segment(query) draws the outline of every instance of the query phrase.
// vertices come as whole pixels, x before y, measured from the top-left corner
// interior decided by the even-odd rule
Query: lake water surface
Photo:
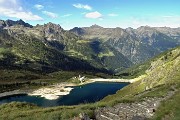
[[[94,82],[96,83],[92,83],[81,86],[76,86],[72,88],[74,88],[70,93],[69,95],[61,96],[56,100],[48,100],[38,96],[19,95],[12,96],[8,96],[0,99],[0,104],[12,102],[12,101],[25,102],[33,103],[39,106],[46,107],[56,106],[63,105],[75,105],[85,103],[92,103],[98,101],[102,99],[106,96],[111,94],[115,94],[116,92],[125,86],[129,84],[127,83],[120,83],[102,82]]]

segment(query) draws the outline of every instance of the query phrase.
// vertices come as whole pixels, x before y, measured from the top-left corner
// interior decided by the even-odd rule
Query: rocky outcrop
[[[162,101],[164,101],[172,97],[177,91],[178,90],[173,90],[175,91],[169,91],[166,96],[162,97],[147,97],[142,100],[142,102],[124,103],[120,103],[112,107],[106,107],[97,109],[95,113],[96,119],[97,120],[106,120],[104,119],[111,120],[146,120],[152,118]],[[140,95],[142,95],[141,93]]]

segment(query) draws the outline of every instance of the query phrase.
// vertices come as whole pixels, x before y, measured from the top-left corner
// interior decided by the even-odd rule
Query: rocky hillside
[[[159,31],[164,34],[165,34],[170,37],[174,39],[179,41],[180,43],[180,26],[179,28],[175,28],[163,27],[156,27],[155,29]]]
[[[52,47],[48,47],[43,41],[45,41],[46,40],[41,40],[36,36],[30,33],[26,33],[30,31],[27,30],[32,28],[26,27],[28,28],[21,26],[12,26],[11,28],[7,27],[3,29],[1,29],[0,37],[1,53],[1,64],[0,64],[2,68],[17,68],[30,70],[35,71],[50,72],[58,70],[89,70],[91,71],[96,70],[94,71],[98,70],[85,61],[76,59],[71,57]]]
[[[1,58],[1,66],[5,65],[8,60],[8,66],[17,66],[22,67],[28,69],[35,69],[39,71],[43,71],[47,72],[49,71],[64,70],[78,70],[83,71],[85,70],[92,71],[113,72],[117,70],[121,70],[128,67],[133,63],[115,49],[108,45],[103,45],[100,41],[96,40],[82,39],[81,37],[74,34],[68,31],[66,31],[59,25],[51,23],[43,24],[45,25],[40,25],[32,26],[25,22],[21,20],[17,21],[13,21],[9,20],[5,21],[1,20],[0,22],[1,30],[0,36]]]
[[[92,25],[94,26],[88,27],[78,28],[76,27],[71,30],[70,31],[84,38],[88,39],[88,38],[93,40],[96,39],[101,40],[103,43],[111,46],[117,50],[132,61],[134,64],[140,63],[160,53],[176,46],[180,44],[180,29],[178,28],[168,28],[164,27],[160,28],[155,28],[147,26],[143,26],[136,29],[130,28],[125,29],[119,28],[104,28],[100,26],[96,25]]]

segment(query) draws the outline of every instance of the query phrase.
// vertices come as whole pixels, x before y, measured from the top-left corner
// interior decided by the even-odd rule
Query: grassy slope
[[[65,53],[68,55],[79,58],[79,59],[83,59],[87,61],[93,66],[95,66],[99,68],[105,68],[109,70],[115,71],[117,69],[123,69],[128,67],[132,65],[132,62],[130,61],[120,53],[118,52],[114,49],[109,46],[105,45],[100,41],[92,40],[80,40],[76,41],[67,41],[66,46],[65,44],[66,48]]]
[[[180,118],[180,96],[179,92],[180,92],[179,90],[174,96],[166,101],[164,101],[162,102],[160,107],[158,109],[153,119],[154,120],[161,120],[163,118],[167,120],[179,120]]]
[[[118,76],[122,78],[126,78],[128,79],[135,78],[143,74],[145,74],[147,69],[150,68],[151,64],[152,61],[156,61],[157,60],[161,57],[162,57],[166,58],[168,53],[169,52],[177,48],[178,48],[180,47],[176,47],[176,48],[166,51],[160,54],[153,58],[152,58],[145,62],[141,64],[135,65],[120,72],[115,75]],[[177,54],[176,56],[178,56]]]
[[[173,83],[179,83],[178,79],[180,79],[180,74],[179,76],[180,70],[180,47],[177,47],[177,48],[170,51],[164,53],[155,58],[148,62],[144,64],[140,65],[134,69],[130,69],[130,70],[126,72],[129,76],[126,76],[131,78],[131,75],[135,76],[140,75],[140,73],[145,75],[145,78],[142,78],[142,80],[130,85],[124,89],[122,90],[131,90],[128,88],[132,88],[139,89],[137,88],[144,90],[146,86],[147,87],[150,88],[155,87],[161,85]],[[139,92],[141,92],[140,90]],[[138,86],[140,87],[137,87]],[[133,92],[133,89],[132,90]]]
[[[168,52],[156,58],[151,62],[151,66],[145,73],[145,77],[138,81],[118,91],[116,94],[108,96],[102,100],[98,102],[93,104],[89,104],[73,106],[63,106],[48,108],[41,108],[30,104],[20,103],[16,103],[5,104],[0,106],[0,119],[4,119],[9,120],[13,119],[18,120],[25,119],[23,120],[28,120],[35,119],[37,118],[41,120],[46,119],[50,120],[55,119],[67,119],[72,118],[82,112],[84,112],[93,117],[93,111],[98,107],[107,106],[111,106],[116,104],[120,102],[132,102],[138,100],[140,100],[145,97],[149,97],[162,96],[166,95],[172,85],[176,86],[177,92],[172,98],[165,101],[162,104],[159,108],[156,114],[154,119],[160,119],[165,117],[169,117],[173,120],[174,119],[175,120],[179,119],[179,110],[180,112],[179,101],[180,95],[178,94],[180,91],[180,70],[180,48],[176,48],[176,49]],[[148,87],[147,93],[144,94],[140,97],[134,97],[138,94],[144,92],[146,87]]]

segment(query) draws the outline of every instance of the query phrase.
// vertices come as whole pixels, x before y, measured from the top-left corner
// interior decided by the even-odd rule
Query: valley
[[[50,22],[43,25],[39,25],[33,26],[21,20],[14,21],[12,20],[0,20],[0,95],[2,103],[0,106],[0,119],[5,119],[10,120],[14,119],[19,120],[26,120],[39,118],[39,120],[47,119],[64,120],[72,119],[77,120],[86,119],[105,120],[103,119],[116,120],[130,120],[135,119],[139,120],[150,119],[165,119],[171,118],[175,120],[179,118],[179,101],[180,97],[178,93],[180,90],[180,85],[179,81],[180,77],[180,32],[179,28],[157,27],[142,26],[136,29],[130,28],[125,29],[121,28],[105,28],[97,25],[93,25],[89,27],[76,27],[70,30],[64,30],[59,24],[55,24]],[[79,76],[85,77],[85,81],[81,83]]]

